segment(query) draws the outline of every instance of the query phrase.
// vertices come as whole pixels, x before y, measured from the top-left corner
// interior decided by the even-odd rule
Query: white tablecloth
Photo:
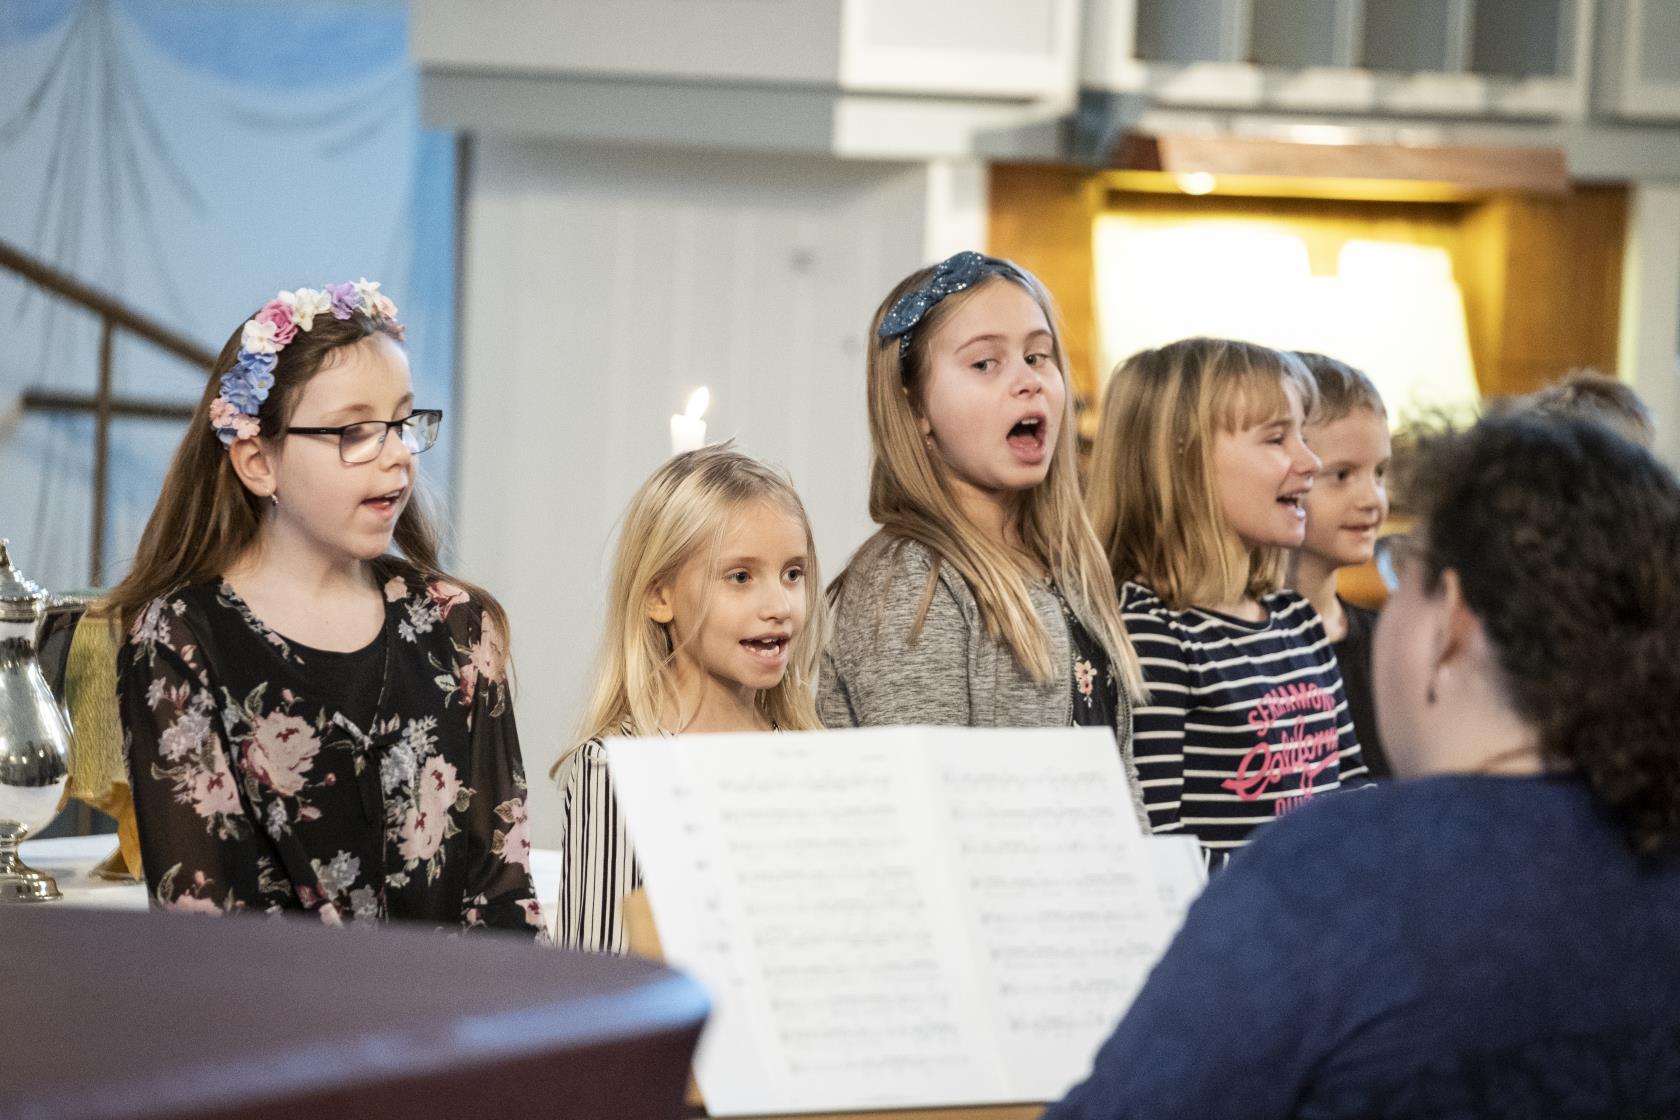
[[[120,883],[91,878],[87,872],[116,849],[117,841],[114,835],[58,838],[25,842],[20,849],[21,858],[30,867],[53,875],[65,898],[58,905],[143,910],[148,905],[144,883]],[[532,853],[532,871],[537,894],[552,934],[555,928],[561,859],[559,850],[534,849]]]

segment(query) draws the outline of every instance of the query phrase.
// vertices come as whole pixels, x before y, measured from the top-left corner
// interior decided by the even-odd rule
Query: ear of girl
[[[551,771],[562,787],[563,858],[559,904],[559,941],[567,947],[621,953],[627,950],[620,901],[640,884],[640,870],[617,806],[603,743],[607,737],[818,728],[812,690],[825,616],[810,525],[796,491],[782,475],[725,444],[678,455],[655,472],[630,502],[617,548],[609,593],[607,626],[581,741]]]
[[[372,282],[281,292],[229,339],[168,475],[130,573],[109,599],[129,635],[119,654],[120,704],[147,882],[159,906],[191,910],[309,910],[329,925],[401,919],[448,927],[498,926],[537,935],[543,927],[531,880],[525,786],[509,693],[506,619],[494,600],[440,570],[436,534],[416,496],[415,456],[433,445],[441,413],[416,409],[395,307]]]
[[[1364,767],[1335,659],[1318,614],[1301,594],[1283,588],[1288,550],[1301,545],[1305,526],[1303,501],[1320,463],[1302,440],[1303,419],[1315,400],[1314,382],[1296,357],[1250,344],[1212,339],[1191,339],[1132,356],[1115,371],[1105,395],[1088,502],[1120,589],[1125,622],[1143,660],[1150,701],[1136,712],[1136,762],[1153,831],[1193,833],[1213,867],[1222,866],[1257,826],[1342,785],[1366,784]]]
[[[871,516],[882,527],[858,552],[828,592],[836,615],[821,679],[819,710],[828,727],[918,723],[978,726],[1063,726],[1085,722],[1112,727],[1124,748],[1131,737],[1130,701],[1141,694],[1141,680],[1103,558],[1080,503],[1073,444],[1072,403],[1053,304],[1039,281],[1009,262],[968,252],[912,274],[891,291],[874,316],[866,388],[872,437]]]

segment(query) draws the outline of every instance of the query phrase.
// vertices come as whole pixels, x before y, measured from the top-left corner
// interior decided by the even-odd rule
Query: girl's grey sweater
[[[853,565],[834,610],[833,631],[823,660],[818,697],[819,715],[826,727],[923,724],[986,727],[1069,726],[1072,718],[1072,652],[1068,629],[1057,598],[1045,583],[1030,586],[1031,604],[1049,636],[1053,664],[1067,667],[1047,682],[1037,682],[1017,665],[1007,644],[988,636],[976,600],[964,579],[950,565],[942,563],[922,631],[913,642],[911,632],[935,559],[921,543],[906,540],[879,550],[867,565]]]

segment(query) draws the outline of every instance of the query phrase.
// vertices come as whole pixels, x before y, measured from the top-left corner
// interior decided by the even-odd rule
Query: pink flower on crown
[[[397,315],[397,308],[393,301],[381,292],[374,297],[374,307],[378,316],[393,321]]]
[[[211,403],[209,407],[209,418],[212,428],[221,429],[233,427],[235,419],[241,415],[236,408],[223,397],[217,396]]]
[[[259,319],[252,319],[245,323],[241,338],[241,348],[245,351],[256,354],[277,352],[283,344],[276,341],[277,328],[273,322]]]
[[[256,438],[260,433],[260,423],[256,418],[242,414],[236,413],[229,426],[233,429],[235,440],[242,439]]]
[[[298,329],[291,311],[282,301],[277,299],[268,302],[258,313],[254,321],[270,323],[274,326],[273,338],[278,348],[288,344],[294,339]]]

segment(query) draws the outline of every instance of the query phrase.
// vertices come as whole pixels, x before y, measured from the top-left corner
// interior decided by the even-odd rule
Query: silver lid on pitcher
[[[13,567],[9,555],[9,541],[0,537],[0,622],[37,622],[49,604],[50,597],[47,591],[24,576]]]

